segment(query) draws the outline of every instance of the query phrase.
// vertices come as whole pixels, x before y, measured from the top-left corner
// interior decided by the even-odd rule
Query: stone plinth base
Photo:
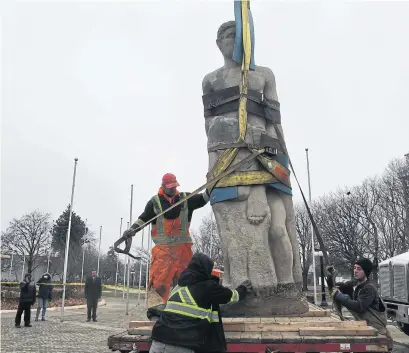
[[[244,300],[238,303],[225,305],[221,306],[221,313],[222,317],[261,317],[278,316],[299,315],[308,312],[309,308],[307,300],[298,290],[295,285],[279,285],[274,295],[266,298],[262,298],[249,293]]]

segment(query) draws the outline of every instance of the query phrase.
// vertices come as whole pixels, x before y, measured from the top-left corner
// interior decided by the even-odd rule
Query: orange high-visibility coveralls
[[[163,303],[167,301],[171,288],[177,281],[182,271],[186,268],[192,257],[192,241],[189,230],[189,213],[192,214],[193,210],[202,207],[207,203],[208,199],[207,194],[199,194],[194,196],[179,207],[173,209],[158,218],[152,226],[151,235],[155,245],[152,250],[150,273],[149,274],[149,288],[154,288],[157,293],[162,297]],[[168,208],[173,203],[186,197],[188,193],[179,193],[178,199],[171,199],[165,195],[161,188],[156,196],[152,198],[145,209],[145,212],[141,215],[136,223],[142,224]],[[151,212],[154,212],[153,217]]]

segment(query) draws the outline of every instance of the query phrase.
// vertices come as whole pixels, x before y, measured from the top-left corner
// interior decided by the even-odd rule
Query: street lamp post
[[[102,232],[102,224],[100,227],[99,247],[98,251],[98,255],[97,272],[98,277],[99,275],[100,259],[101,242]]]
[[[70,206],[70,210],[68,228],[66,239],[65,259],[64,264],[63,285],[62,303],[61,308],[61,323],[64,319],[64,306],[65,302],[66,286],[66,282],[68,263],[68,256],[69,250],[70,236],[72,220],[73,201],[74,199],[75,182],[76,176],[76,170],[77,166],[78,158],[74,158],[74,162],[75,160],[73,178],[72,189]]]
[[[139,262],[140,262],[139,280],[138,291],[138,304],[140,303],[141,291],[141,285],[142,275],[143,259],[141,255]],[[142,229],[142,241],[141,245],[142,249],[142,253],[143,253],[144,247],[144,230],[146,229]]]
[[[49,255],[48,253],[47,268],[47,273],[49,272],[50,258],[51,256],[52,246],[50,243]]]
[[[14,252],[12,252],[11,257],[10,269],[9,274],[9,278],[11,282],[12,267],[13,265]]]
[[[21,281],[23,281],[24,277],[25,262],[25,254],[23,254],[23,263],[22,270]]]
[[[125,253],[124,256],[124,268],[123,285],[123,300],[125,297],[126,282],[127,270],[127,257]],[[127,222],[127,226],[126,229],[129,229],[129,222]]]
[[[148,290],[149,280],[149,270],[151,258],[151,239],[150,235],[151,233],[150,228],[151,228],[150,224],[148,230],[147,235],[147,239],[148,243],[147,246],[148,251],[147,258],[146,272],[145,287],[145,301],[147,305]]]
[[[115,280],[115,285],[114,296],[116,297],[117,286],[118,272],[119,260],[119,256],[118,254],[117,261],[116,271]],[[120,238],[122,235],[122,223],[123,219],[121,216],[120,225]]]
[[[315,252],[314,231],[312,221],[311,224],[311,242],[312,262],[313,270],[314,290],[314,304],[316,304],[317,300],[317,289],[316,282],[317,284],[316,277],[316,266],[314,252]],[[311,190],[310,169],[309,162],[309,158],[308,147],[304,150],[306,151],[307,167],[308,178],[309,196],[309,205],[311,208],[312,201]]]
[[[317,249],[315,253],[315,255],[319,256],[320,258],[321,279],[321,289],[322,295],[320,307],[327,307],[328,305],[328,304],[326,300],[325,283],[324,272],[324,266],[323,255],[323,251]]]
[[[127,262],[127,269],[128,267],[127,274],[127,286],[128,284],[127,291],[126,312],[126,315],[129,315],[129,289],[130,265],[130,258],[128,255]],[[132,214],[133,196],[133,185],[131,185],[131,192],[130,211],[130,217],[128,230],[132,225]]]

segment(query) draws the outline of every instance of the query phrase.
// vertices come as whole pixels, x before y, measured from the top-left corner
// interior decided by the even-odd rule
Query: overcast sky
[[[8,2],[4,10],[2,25],[2,83],[1,230],[5,229],[12,218],[37,209],[58,217],[70,201],[74,157],[79,157],[75,194],[74,209],[97,235],[102,224],[102,250],[107,250],[119,236],[120,218],[129,221],[130,185],[134,184],[133,221],[141,213],[146,203],[157,191],[163,174],[170,171],[178,176],[182,191],[191,191],[204,183],[208,165],[203,113],[201,84],[203,76],[224,64],[215,42],[217,30],[221,23],[233,19],[233,1],[166,1],[111,3]],[[409,2],[325,2],[251,1],[255,28],[255,64],[271,67],[275,74],[285,136],[296,171],[307,193],[305,147],[309,147],[313,198],[334,191],[339,186],[360,184],[366,177],[382,172],[390,160],[409,152],[409,21]],[[192,228],[198,228],[202,217],[210,212],[210,205],[194,213]],[[299,202],[301,196],[296,189],[293,197]]]

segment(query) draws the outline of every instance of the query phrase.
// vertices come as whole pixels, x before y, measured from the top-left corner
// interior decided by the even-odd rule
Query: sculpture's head
[[[236,31],[235,28],[235,21],[229,21],[222,24],[218,30],[216,43],[224,57],[231,59],[233,56],[234,44]]]

